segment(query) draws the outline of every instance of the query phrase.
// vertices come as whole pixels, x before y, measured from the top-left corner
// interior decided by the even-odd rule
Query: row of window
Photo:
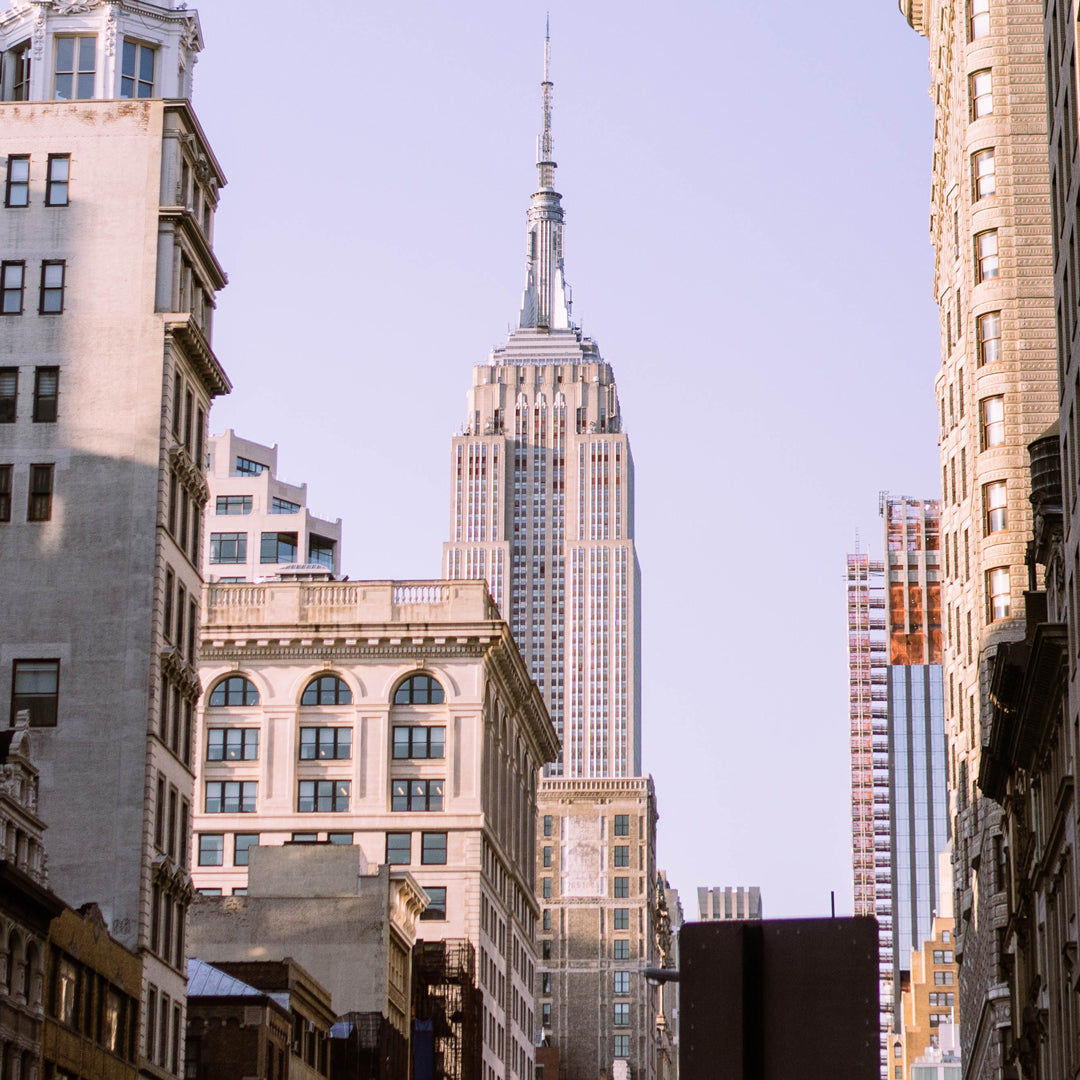
[[[42,260],[40,268],[38,313],[42,315],[63,313],[66,266],[65,260]],[[27,277],[25,260],[0,262],[0,315],[22,315],[24,311],[24,294]]]
[[[311,813],[327,812],[336,813],[349,812],[351,796],[351,781],[335,779],[298,780],[297,811]],[[445,779],[403,779],[392,781],[391,810],[398,812],[437,812],[444,809]],[[204,808],[206,813],[255,813],[257,798],[257,781],[242,780],[206,781]]]
[[[616,836],[630,836],[630,816],[627,814],[615,814],[613,820],[613,834]],[[542,821],[542,830],[544,838],[553,836],[553,817],[550,815],[544,815]]]
[[[29,468],[29,481],[27,493],[27,506],[26,521],[31,522],[46,522],[51,520],[54,468],[53,464],[31,464]],[[13,478],[14,466],[10,464],[0,464],[0,522],[10,522],[12,513]]]
[[[96,35],[81,34],[77,35],[58,35],[54,38],[52,96],[56,100],[88,100],[94,97],[98,56]],[[146,99],[154,96],[157,47],[125,37],[121,51],[119,97],[123,99]],[[31,42],[27,40],[15,46],[10,52],[13,64],[13,77],[10,90],[10,100],[27,101],[30,95],[30,77],[32,61]]]
[[[260,564],[296,563],[298,555],[298,534],[294,532],[262,532],[260,539]],[[210,564],[241,564],[247,561],[248,534],[241,532],[215,532],[211,534]],[[333,569],[335,541],[311,532],[308,538],[308,561]]]
[[[260,697],[257,689],[248,678],[238,675],[230,675],[219,680],[212,689],[209,698],[209,707],[250,707],[259,705]],[[347,683],[336,675],[328,674],[314,677],[306,685],[301,697],[301,706],[347,705],[352,703],[352,693]],[[414,674],[404,679],[393,692],[393,704],[444,704],[445,693],[440,683],[432,676],[425,674]],[[430,754],[426,756],[442,756]]]
[[[253,512],[253,497],[249,495],[220,495],[216,497],[215,513],[220,516],[239,515],[247,515]],[[301,508],[300,504],[273,495],[269,510],[270,514],[298,514]]]
[[[31,156],[13,154],[8,157],[6,173],[4,204],[5,208],[28,208],[31,203]],[[70,154],[49,154],[47,158],[44,205],[52,207],[63,207],[69,205],[70,173]]]
[[[37,366],[34,370],[34,379],[32,409],[32,420],[36,423],[51,423],[57,420],[59,368],[55,366]],[[15,423],[18,415],[18,399],[19,367],[0,367],[0,423]]]
[[[612,850],[612,866],[617,867],[630,867],[630,845],[613,845]],[[542,849],[542,865],[546,868],[550,868],[553,864],[553,850],[551,846],[544,845]]]

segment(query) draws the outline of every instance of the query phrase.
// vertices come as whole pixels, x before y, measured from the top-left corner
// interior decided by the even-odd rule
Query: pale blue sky
[[[889,0],[759,4],[687,2],[668,6],[579,0],[551,7],[556,174],[567,214],[566,265],[578,319],[614,367],[637,468],[637,539],[644,595],[644,765],[656,778],[660,815],[659,858],[692,917],[697,885],[761,885],[766,916],[825,915],[834,889],[839,911],[851,911],[844,557],[860,528],[864,546],[879,550],[878,490],[930,498],[938,494],[933,393],[938,344],[927,230],[931,123],[925,47]],[[279,445],[282,476],[307,483],[315,512],[344,519],[344,570],[354,578],[437,577],[449,520],[449,438],[463,420],[471,372],[515,317],[523,276],[525,211],[533,188],[545,4],[202,0],[198,5],[208,46],[196,68],[194,105],[229,179],[217,218],[216,249],[231,278],[216,313],[215,347],[236,389],[215,407],[211,427]]]
[[[686,2],[668,7],[579,1],[551,8],[557,182],[567,213],[566,264],[578,318],[614,367],[637,468],[637,543],[644,578],[644,766],[655,775],[660,812],[659,859],[692,915],[697,885],[760,884],[767,916],[827,914],[831,889],[841,911],[851,911],[846,635],[842,566],[858,526],[865,545],[879,548],[878,490],[931,498],[938,493],[933,393],[938,344],[927,230],[931,123],[925,46],[889,0],[760,4]],[[232,281],[220,298],[214,344],[236,387],[214,410],[212,427],[279,444],[282,475],[307,482],[315,511],[344,519],[344,570],[354,577],[436,577],[449,524],[449,438],[463,420],[470,374],[515,317],[523,279],[525,211],[534,182],[545,5],[494,3],[200,2],[207,47],[196,70],[195,105],[229,178],[217,221],[217,249]]]

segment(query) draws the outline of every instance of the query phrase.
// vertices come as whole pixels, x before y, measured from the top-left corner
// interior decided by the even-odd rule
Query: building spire
[[[563,277],[562,234],[564,219],[560,194],[553,188],[556,163],[553,159],[552,114],[552,82],[550,76],[550,19],[548,15],[544,44],[544,75],[542,83],[542,126],[537,147],[537,166],[539,174],[539,187],[532,197],[528,215],[527,275],[518,325],[518,329],[563,330],[570,329],[570,290]]]

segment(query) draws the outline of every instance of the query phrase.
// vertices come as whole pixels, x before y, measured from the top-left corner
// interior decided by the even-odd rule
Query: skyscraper
[[[1007,995],[995,990],[1007,961],[992,911],[1004,909],[1006,882],[1000,868],[1001,809],[978,790],[977,777],[991,717],[989,674],[998,647],[1025,636],[1026,543],[1032,531],[1027,445],[1043,434],[1058,416],[1052,211],[1047,143],[1047,99],[1043,5],[1035,2],[900,0],[909,25],[928,38],[934,123],[930,223],[935,255],[933,289],[941,314],[941,365],[935,382],[942,473],[943,681],[949,748],[948,771],[954,829],[956,952],[960,965],[960,1012],[965,1076],[973,1080],[1000,1075],[1010,1056],[1012,1018]]]
[[[879,506],[884,526],[885,559],[880,562],[860,553],[847,556],[847,584],[852,765],[852,832],[856,914],[875,915],[879,926],[881,1036],[899,1024],[900,995],[910,955],[929,934],[938,899],[938,858],[948,841],[945,739],[941,669],[940,543],[938,502],[882,495]]]
[[[188,100],[201,32],[196,12],[145,0],[45,4],[19,1],[0,15],[0,166],[6,173],[0,231],[0,691],[15,712],[29,710],[40,774],[40,812],[49,826],[50,885],[72,906],[97,902],[111,934],[142,957],[140,1049],[146,1072],[176,1074],[182,1070],[185,912],[192,893],[187,867],[192,791],[192,724],[199,687],[194,658],[200,589],[199,536],[206,486],[200,467],[210,401],[231,387],[211,347],[213,302],[226,277],[213,252],[214,216],[224,178]]]
[[[598,347],[572,320],[571,292],[564,275],[564,213],[554,183],[549,42],[545,41],[541,134],[538,143],[538,183],[527,216],[525,287],[515,329],[474,371],[465,429],[453,439],[450,538],[444,546],[444,573],[449,579],[485,577],[548,706],[560,743],[560,759],[548,768],[537,797],[542,822],[537,843],[537,876],[541,911],[538,1007],[545,1039],[557,1049],[564,1080],[578,1080],[625,1070],[646,1080],[656,1075],[660,998],[641,973],[658,962],[657,931],[661,902],[655,860],[656,799],[651,778],[641,776],[640,657],[640,575],[634,543],[633,463],[611,365],[603,360]]]

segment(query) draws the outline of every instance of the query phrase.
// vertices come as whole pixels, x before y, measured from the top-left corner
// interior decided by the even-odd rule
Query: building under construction
[[[413,1036],[412,1040],[413,1080],[482,1080],[483,996],[476,984],[475,947],[466,940],[416,941],[413,953]]]

